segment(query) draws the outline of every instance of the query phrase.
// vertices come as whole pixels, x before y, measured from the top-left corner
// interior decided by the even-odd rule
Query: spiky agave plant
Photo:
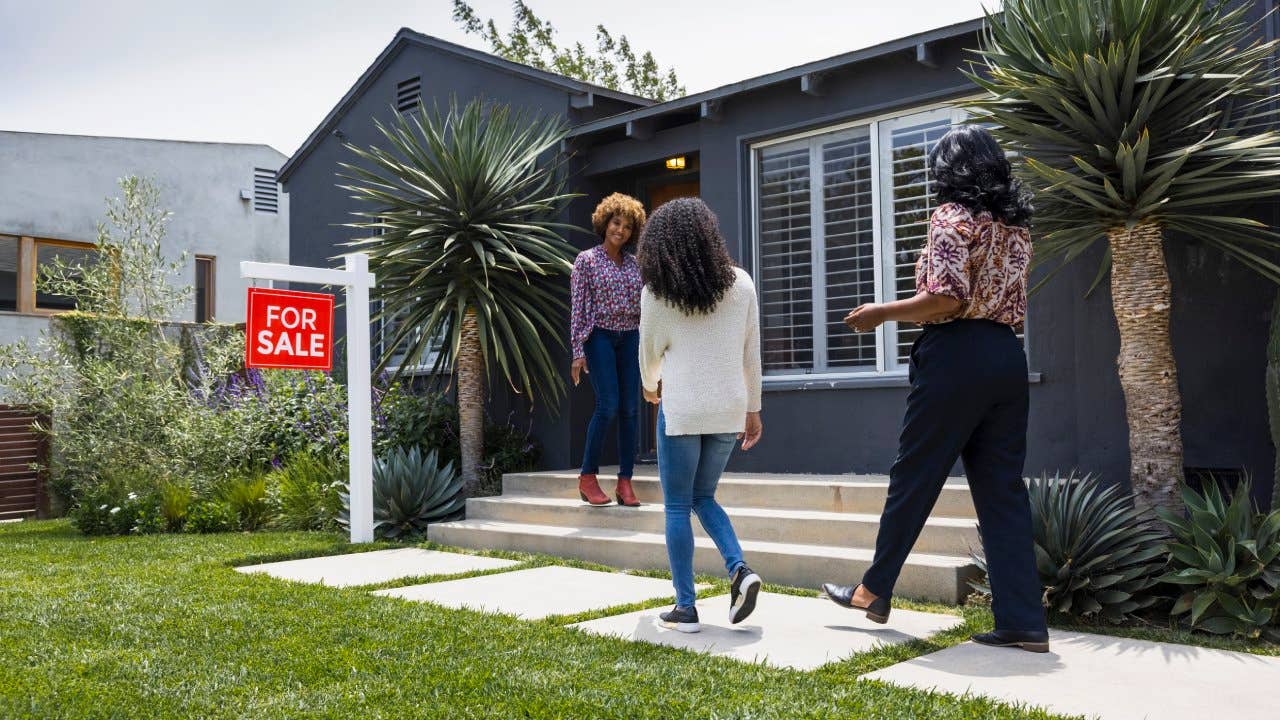
[[[1181,491],[1188,514],[1176,513],[1163,509],[1156,510],[1175,536],[1168,548],[1171,555],[1169,571],[1161,580],[1179,587],[1181,594],[1170,614],[1184,616],[1193,628],[1216,634],[1233,634],[1248,638],[1264,636],[1274,642],[1280,642],[1280,508],[1265,514],[1256,511],[1252,503],[1250,485],[1246,480],[1237,486],[1229,502],[1225,500],[1216,482],[1206,482],[1204,492],[1197,492],[1183,483]]]
[[[437,451],[433,450],[424,455],[418,446],[396,448],[375,461],[373,476],[374,528],[378,536],[390,539],[424,536],[430,523],[443,521],[465,507],[464,483],[451,461],[442,467],[438,463]],[[349,492],[344,492],[341,496],[343,507],[339,520],[343,527],[348,527],[350,506]]]
[[[1137,611],[1153,606],[1161,598],[1152,591],[1166,560],[1161,534],[1116,486],[1102,487],[1094,476],[1076,477],[1073,473],[1065,477],[1044,475],[1028,483],[1037,568],[1044,591],[1043,602],[1047,610],[1118,624]],[[983,593],[991,593],[985,577],[987,567],[984,556],[973,556],[985,578],[972,587]]]
[[[341,163],[354,198],[366,202],[369,210],[357,213],[364,220],[350,224],[372,234],[351,243],[352,249],[367,253],[378,283],[371,298],[382,303],[381,319],[401,318],[378,366],[384,368],[397,348],[408,342],[406,368],[429,356],[428,347],[435,337],[444,339],[434,370],[456,372],[462,472],[470,490],[476,483],[483,454],[483,416],[486,375],[498,370],[515,391],[554,410],[564,391],[563,369],[556,364],[552,348],[563,345],[567,283],[576,249],[559,234],[572,228],[559,221],[561,211],[575,194],[564,192],[564,155],[556,151],[567,129],[554,117],[534,117],[477,99],[462,107],[452,102],[445,113],[419,105],[416,116],[395,111],[391,124],[376,123],[387,148],[346,146],[360,159],[360,164]]]

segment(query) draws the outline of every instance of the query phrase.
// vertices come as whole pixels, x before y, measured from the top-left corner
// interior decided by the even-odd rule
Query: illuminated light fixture
[[[665,161],[665,165],[668,170],[683,170],[686,166],[686,158],[683,156],[671,157]]]

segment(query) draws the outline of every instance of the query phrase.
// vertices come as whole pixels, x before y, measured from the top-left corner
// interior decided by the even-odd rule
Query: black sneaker
[[[739,567],[732,576],[730,616],[730,624],[736,624],[746,619],[754,610],[758,594],[762,584],[761,577],[744,564]]]
[[[670,611],[661,613],[660,620],[664,626],[685,633],[696,633],[700,631],[700,625],[696,607],[682,608],[677,606]]]

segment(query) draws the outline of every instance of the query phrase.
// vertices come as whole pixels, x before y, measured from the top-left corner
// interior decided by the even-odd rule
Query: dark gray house
[[[403,29],[279,173],[291,201],[291,262],[326,266],[339,251],[354,204],[336,185],[337,162],[350,159],[340,142],[376,142],[373,120],[418,99],[483,98],[565,117],[572,126],[573,189],[586,195],[568,210],[570,221],[586,227],[593,204],[612,191],[630,192],[651,208],[675,196],[699,195],[716,211],[734,257],[755,276],[760,292],[766,378],[764,409],[766,439],[755,451],[735,455],[732,469],[783,472],[885,472],[893,459],[907,388],[905,356],[916,329],[889,325],[874,335],[849,334],[840,319],[854,305],[912,293],[912,266],[932,204],[923,162],[931,144],[964,115],[955,103],[977,92],[958,70],[976,45],[980,21],[953,25],[660,104],[540,71]],[[1205,248],[1173,243],[1168,250],[1174,293],[1173,332],[1185,408],[1184,435],[1188,467],[1248,470],[1268,492],[1273,458],[1263,392],[1264,350],[1274,288],[1250,271]],[[1099,258],[1094,256],[1061,273],[1032,299],[1025,337],[1031,366],[1032,412],[1028,472],[1079,469],[1120,481],[1127,476],[1128,455],[1123,400],[1115,369],[1118,337],[1106,285],[1086,298]],[[572,468],[579,460],[593,396],[585,386],[573,390],[558,415],[532,418],[547,468]],[[497,389],[492,412],[526,411]],[[645,449],[653,446],[651,429],[641,438]],[[1273,3],[1260,2],[1259,19]]]

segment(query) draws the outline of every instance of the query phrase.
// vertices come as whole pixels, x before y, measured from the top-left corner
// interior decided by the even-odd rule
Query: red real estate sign
[[[334,296],[330,294],[256,288],[249,288],[246,309],[246,366],[254,368],[332,370],[332,349]]]

